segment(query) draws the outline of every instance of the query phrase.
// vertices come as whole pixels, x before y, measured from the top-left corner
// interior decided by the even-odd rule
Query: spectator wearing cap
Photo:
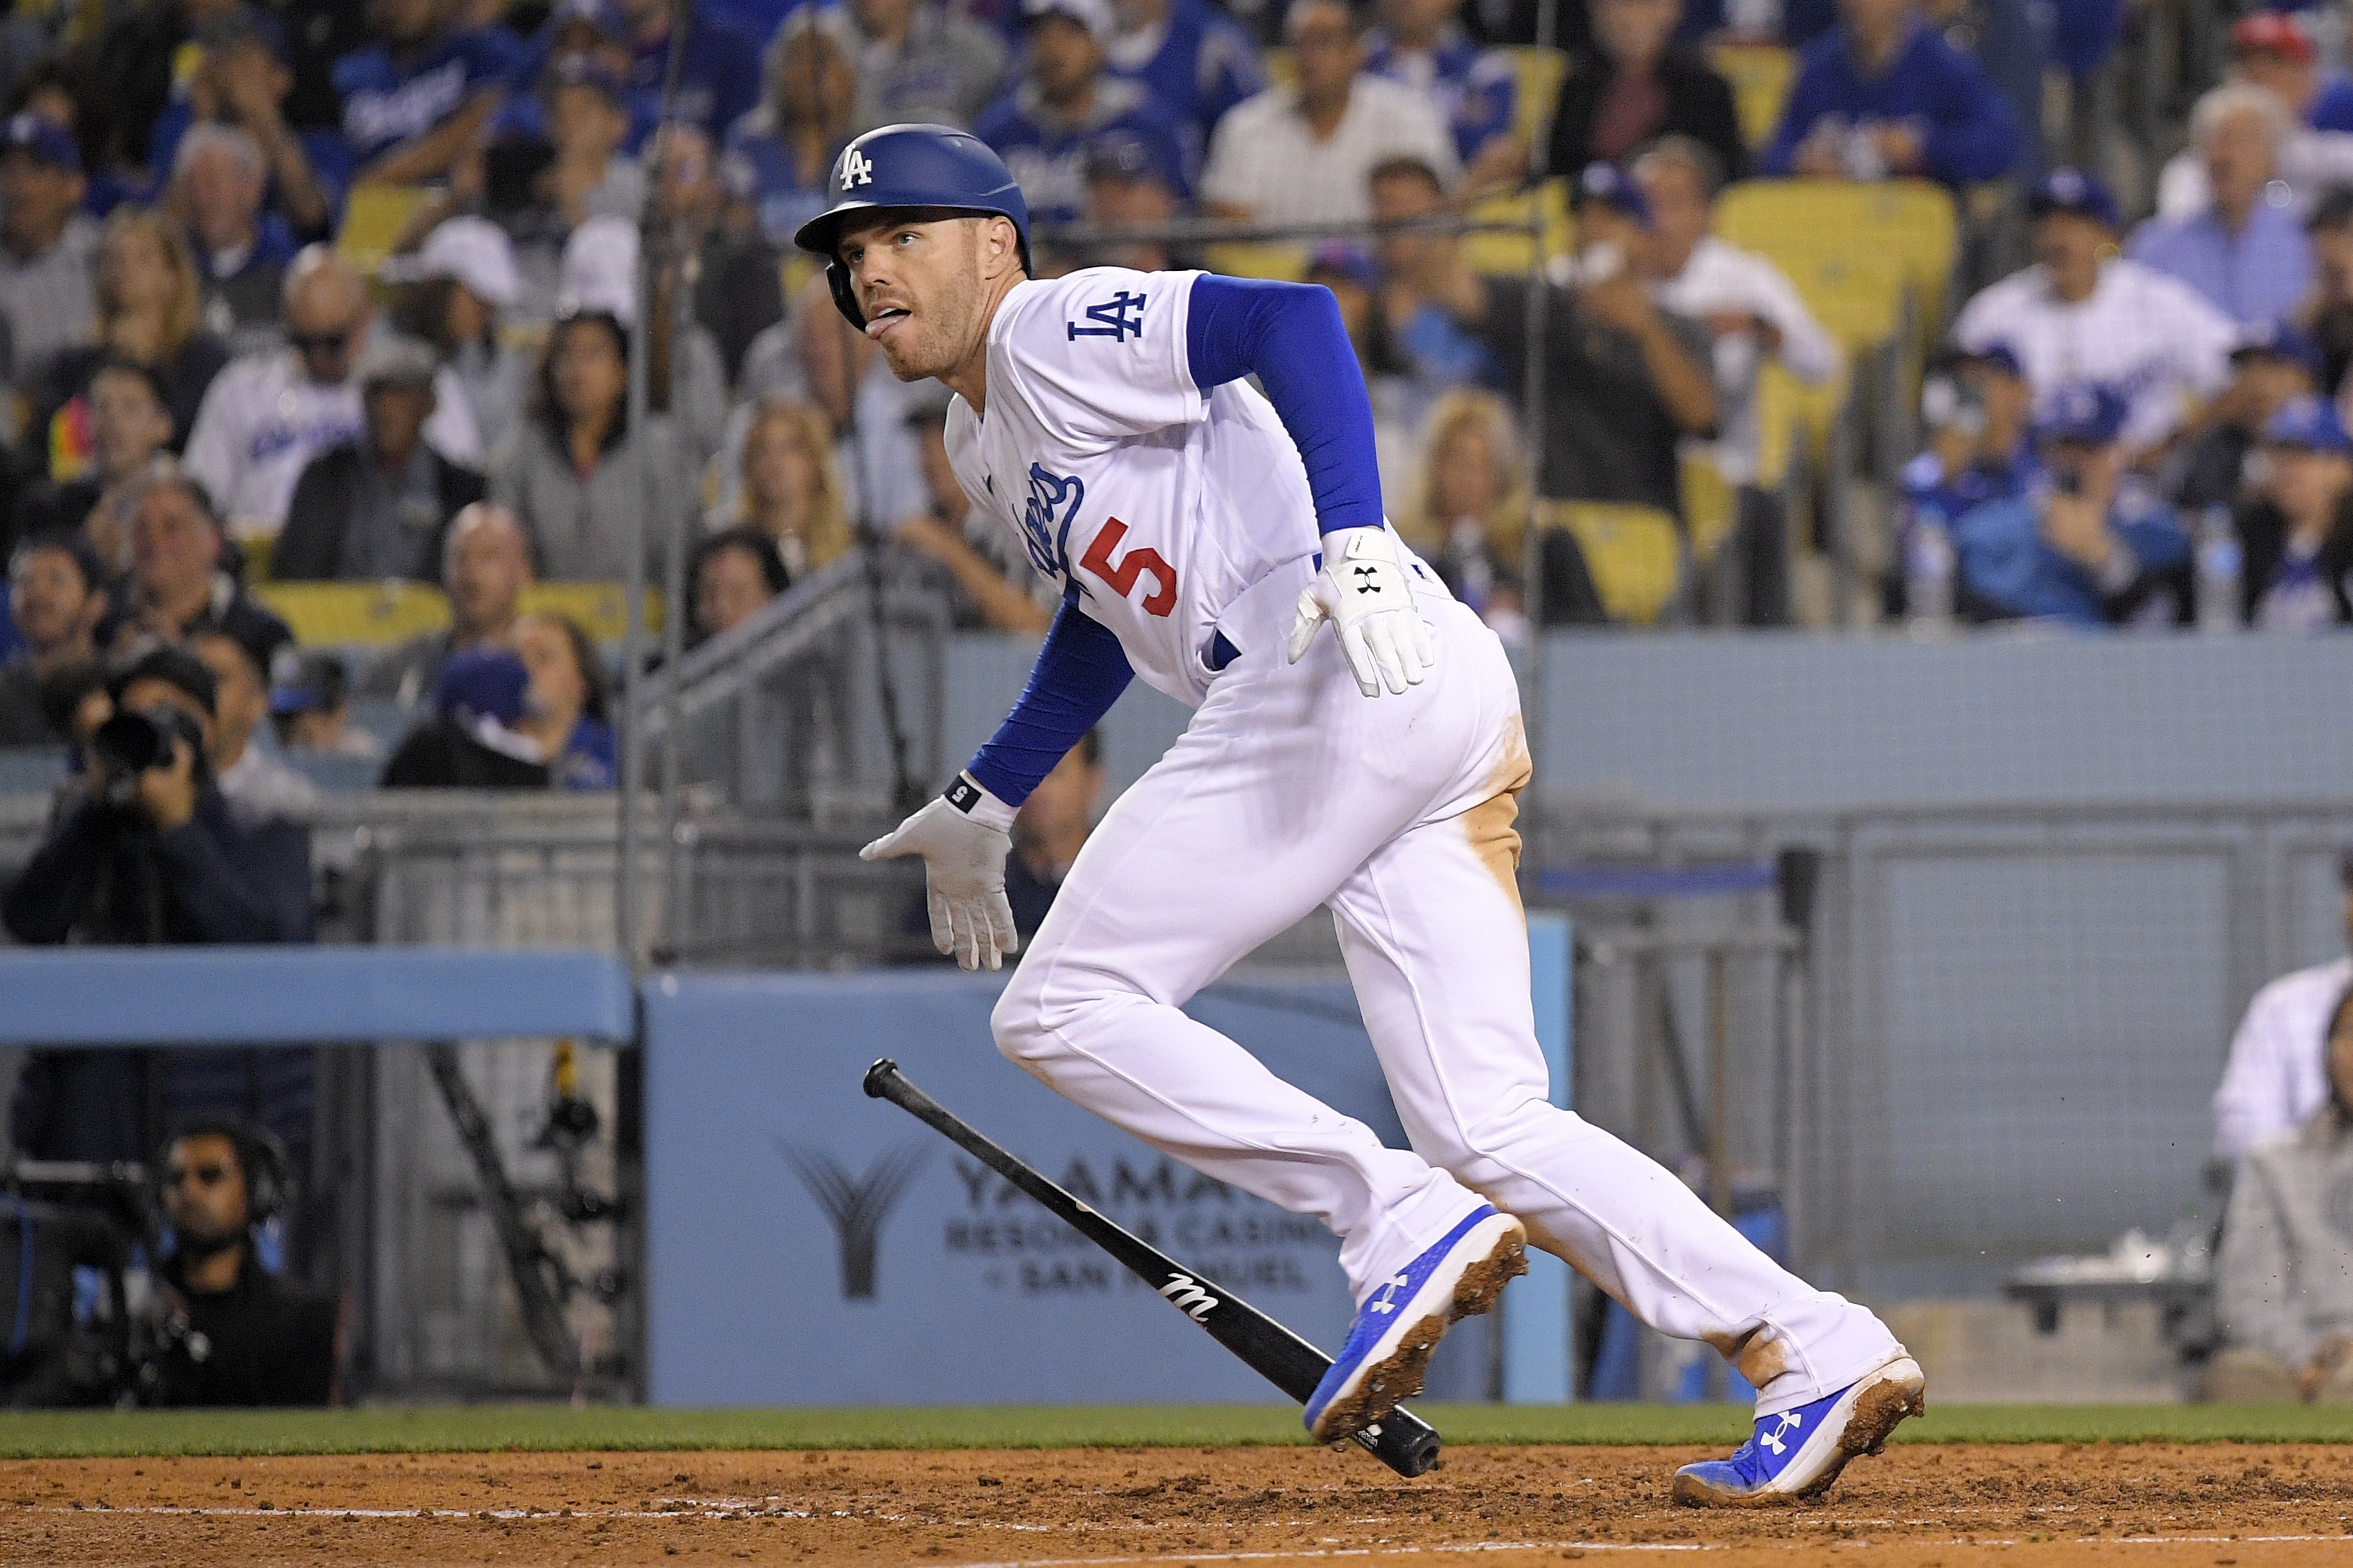
[[[149,160],[153,185],[164,190],[178,177],[183,166],[182,147],[190,130],[208,125],[248,139],[261,189],[255,197],[267,226],[281,226],[295,242],[326,237],[338,223],[353,174],[351,148],[332,123],[290,124],[284,110],[297,80],[290,65],[288,37],[279,15],[242,5],[211,16],[197,30],[195,45],[202,50],[184,97],[175,97],[157,119],[151,138]]]
[[[643,518],[642,536],[648,561],[656,563],[669,530],[685,526],[692,499],[671,422],[657,415],[644,432],[630,429],[627,402],[628,337],[621,322],[607,310],[591,309],[559,318],[547,343],[531,407],[491,461],[490,497],[512,512],[533,542],[533,553],[548,579],[618,581],[628,574],[628,546],[633,521]],[[679,476],[653,487],[663,510],[647,513],[648,488],[638,462],[640,447],[658,475]]]
[[[1459,322],[1445,302],[1453,279],[1456,247],[1451,236],[1403,229],[1381,234],[1376,243],[1379,271],[1377,302],[1388,339],[1407,367],[1415,395],[1409,423],[1418,426],[1430,403],[1450,387],[1498,381],[1505,373],[1478,333]],[[1411,158],[1393,158],[1375,166],[1368,179],[1375,220],[1400,224],[1445,215],[1447,203],[1440,175],[1426,163]]]
[[[1240,26],[1210,0],[1113,0],[1118,28],[1106,46],[1113,74],[1139,83],[1178,121],[1187,170],[1198,168],[1215,128],[1230,109],[1265,89],[1265,77],[1255,44]]]
[[[1182,172],[1166,160],[1172,150],[1164,142],[1115,129],[1091,141],[1084,153],[1086,189],[1085,223],[1099,231],[1153,227],[1172,222],[1182,211]],[[1108,265],[1143,271],[1183,269],[1195,264],[1160,239],[1139,238],[1100,245],[1080,259],[1082,266]]]
[[[13,387],[21,394],[38,388],[50,359],[58,352],[87,340],[95,318],[94,261],[99,241],[98,226],[79,210],[87,186],[73,136],[47,121],[29,113],[17,113],[0,127],[0,389]]]
[[[2038,455],[2047,479],[2021,496],[1986,502],[1963,513],[1952,525],[1963,611],[1973,620],[2031,619],[2084,626],[2177,623],[2189,612],[2189,539],[2173,511],[2126,472],[2120,437],[2128,405],[2112,388],[2078,383],[2050,398],[2037,433]]]
[[[61,350],[52,358],[40,391],[32,428],[46,434],[52,478],[77,479],[89,464],[86,396],[90,376],[108,360],[123,359],[148,367],[164,390],[176,433],[189,431],[211,384],[228,362],[227,346],[204,325],[202,279],[181,225],[161,210],[128,205],[115,208],[103,226],[97,260],[96,313],[89,342]]]
[[[931,0],[851,0],[838,13],[856,89],[851,124],[868,128],[894,123],[944,123],[967,128],[997,94],[1007,71],[1008,53],[1002,38],[987,26]],[[776,100],[777,45],[769,48],[770,100]],[[807,12],[796,10],[777,36],[780,40]]]
[[[1155,144],[1157,160],[1168,167],[1182,167],[1181,130],[1174,116],[1140,83],[1108,74],[1104,45],[1115,27],[1109,0],[1023,0],[1028,40],[1022,76],[1010,91],[984,111],[973,132],[999,153],[1020,185],[1034,224],[1073,224],[1082,216],[1085,203],[1085,151],[1091,141],[1117,131]]]
[[[769,539],[752,529],[734,526],[706,536],[696,543],[687,566],[691,595],[686,645],[691,649],[751,618],[788,586],[788,573]]]
[[[208,122],[196,125],[178,142],[168,201],[184,224],[199,263],[206,328],[237,353],[261,352],[282,345],[281,309],[284,271],[300,247],[290,228],[278,213],[262,208],[268,165],[252,137],[236,127]]]
[[[1234,109],[1218,124],[1200,184],[1200,200],[1219,216],[1261,223],[1353,225],[1363,222],[1370,213],[1369,177],[1374,168],[1393,158],[1417,158],[1433,171],[1451,194],[1462,176],[1452,137],[1432,100],[1410,86],[1366,73],[1360,19],[1340,0],[1293,0],[1286,18],[1286,35],[1293,49],[1295,85],[1264,90]]]
[[[443,668],[454,654],[511,645],[522,592],[535,580],[529,540],[511,510],[487,502],[463,509],[452,521],[443,542],[439,582],[450,605],[451,625],[447,628],[421,633],[393,648],[367,667],[359,686],[364,696],[396,699],[404,708],[415,708],[433,694]]]
[[[1712,232],[1713,207],[1724,174],[1711,147],[1693,138],[1671,135],[1657,142],[1635,162],[1631,173],[1651,212],[1653,238],[1647,265],[1654,297],[1662,306],[1705,328],[1712,341],[1719,433],[1713,442],[1693,445],[1737,494],[1736,527],[1730,542],[1745,602],[1723,607],[1741,624],[1779,624],[1788,617],[1786,525],[1778,494],[1757,487],[1763,437],[1757,392],[1764,366],[1778,362],[1801,384],[1823,386],[1840,373],[1842,357],[1837,344],[1812,317],[1788,279],[1767,258],[1735,247]]]
[[[2285,973],[2263,986],[2251,1000],[2229,1044],[2226,1065],[2211,1101],[2216,1122],[2213,1153],[2218,1160],[2235,1163],[2266,1143],[2287,1136],[2330,1102],[2331,1091],[2325,1064],[2331,1016],[2353,984],[2353,955]],[[2353,945],[2353,850],[2346,850],[2337,859],[2344,938]]]
[[[186,463],[239,535],[274,536],[282,525],[295,484],[311,459],[330,447],[357,438],[364,426],[363,397],[356,373],[374,325],[374,307],[366,286],[349,264],[322,246],[311,246],[299,253],[286,276],[284,290],[288,346],[282,350],[240,357],[221,373],[208,391],[187,441]],[[437,382],[436,408],[423,437],[443,458],[466,467],[480,462],[480,444],[461,390],[445,366]]]
[[[738,212],[738,221],[779,246],[787,244],[798,226],[826,208],[828,171],[857,124],[898,123],[896,119],[860,121],[857,117],[858,79],[842,25],[810,6],[796,11],[767,49],[767,94],[761,105],[727,130],[720,175]]]
[[[52,728],[42,700],[42,682],[70,666],[87,663],[95,658],[94,632],[106,613],[106,575],[87,542],[73,533],[32,534],[17,545],[8,563],[9,611],[23,644],[0,665],[0,747],[27,747],[52,743],[66,738]]]
[[[702,8],[695,8],[685,40],[681,76],[674,110],[675,118],[697,127],[716,145],[730,126],[754,107],[760,96],[760,51],[758,44]],[[629,150],[636,152],[660,111],[675,6],[674,0],[608,0],[620,21],[630,57],[627,82],[635,107],[636,132]]]
[[[375,42],[335,61],[332,82],[343,102],[342,130],[353,153],[358,182],[408,185],[450,175],[472,147],[509,91],[522,78],[523,59],[520,43],[502,29],[468,27],[459,0],[368,0]]]
[[[2306,224],[2315,254],[2314,288],[2298,308],[2295,323],[2311,337],[2320,358],[2317,390],[2332,396],[2343,388],[2348,366],[2353,366],[2353,190],[2333,191],[2315,205]]]
[[[277,659],[269,695],[269,710],[272,730],[281,752],[380,762],[384,757],[383,744],[372,731],[350,723],[351,677],[343,658],[325,649],[283,651]]]
[[[718,448],[725,434],[729,414],[728,385],[723,352],[713,332],[695,320],[675,333],[670,317],[677,280],[673,266],[666,265],[654,279],[653,314],[649,336],[655,378],[651,392],[652,411],[665,416],[681,452],[699,463]],[[566,243],[558,270],[557,317],[600,313],[610,316],[626,335],[636,320],[639,234],[636,222],[599,216],[583,224]]]
[[[272,574],[281,581],[436,581],[443,535],[457,512],[486,497],[481,475],[440,458],[422,439],[423,427],[435,410],[437,362],[432,350],[418,340],[386,336],[372,346],[361,368],[365,427],[358,439],[328,448],[307,466],[298,481],[272,558]]]
[[[521,732],[531,675],[512,647],[474,648],[453,655],[444,665],[432,690],[433,713],[400,741],[380,779],[384,788],[545,789],[551,778],[547,762],[534,742]]]
[[[2009,106],[1978,68],[1914,16],[1911,0],[1840,0],[1841,26],[1805,46],[1775,134],[1757,159],[1758,171],[1768,175],[1859,180],[1916,176],[1957,187],[1998,179],[2010,171],[2019,156],[2019,134]]]
[[[2130,406],[2121,437],[2127,455],[2135,459],[2167,441],[2182,421],[2185,409],[2219,393],[2229,378],[2228,356],[2239,335],[2232,321],[2188,285],[2116,253],[2120,220],[2112,196],[2094,175],[2063,167],[2044,177],[2029,196],[2035,263],[1980,290],[1959,313],[1952,334],[1958,346],[1974,353],[2004,343],[2016,354],[2045,410],[2063,387],[2082,382],[2125,389]]]
[[[132,568],[111,595],[108,616],[99,634],[101,644],[114,647],[126,637],[150,636],[177,642],[206,630],[223,630],[252,647],[269,649],[292,639],[289,627],[222,567],[227,536],[202,485],[177,465],[161,465],[142,485],[132,509]]]
[[[1551,121],[1549,169],[1556,174],[1577,170],[1595,161],[1623,162],[1659,137],[1685,136],[1710,149],[1727,179],[1740,177],[1748,163],[1731,87],[1688,45],[1672,40],[1679,7],[1675,0],[1593,0],[1594,48],[1578,55],[1564,79]]]
[[[2247,459],[2274,413],[2292,399],[2311,395],[2317,389],[2320,363],[2316,348],[2292,326],[2267,325],[2251,329],[2231,355],[2232,380],[2222,392],[2206,404],[2189,423],[2168,467],[2178,473],[2171,485],[2175,500],[2187,510],[2239,502]]]
[[[115,358],[103,363],[89,376],[85,394],[87,460],[76,479],[44,481],[31,487],[20,508],[21,532],[66,531],[79,532],[90,542],[109,580],[129,567],[132,510],[152,461],[170,446],[174,425],[164,385],[152,366]]]
[[[2348,596],[2348,578],[2353,578],[2353,444],[2332,402],[2308,395],[2288,399],[2262,425],[2262,449],[2267,459],[2256,493],[2235,516],[2243,554],[2242,610],[2249,626],[2263,631],[2298,633],[2323,630],[2353,621],[2353,596]]]
[[[26,945],[265,943],[303,939],[308,927],[289,927],[289,911],[309,909],[308,879],[277,844],[259,843],[236,819],[206,757],[216,731],[216,681],[207,666],[185,648],[158,642],[132,652],[110,675],[107,693],[115,715],[145,715],[169,742],[162,760],[132,774],[102,746],[92,750],[84,789],[67,797],[24,871],[0,899],[0,923]],[[33,1052],[20,1071],[10,1110],[11,1143],[21,1156],[62,1160],[143,1161],[153,1155],[173,1108],[174,1052],[133,1048]]]
[[[2135,234],[2126,254],[2147,267],[2183,280],[2242,327],[2284,321],[2297,309],[2309,289],[2316,270],[2311,245],[2284,184],[2276,178],[2278,148],[2288,129],[2286,116],[2273,95],[2251,85],[2234,84],[2216,89],[2199,100],[2190,128],[2207,174],[2208,205],[2194,215],[2150,220]]]
[[[434,226],[415,255],[388,258],[380,275],[403,289],[393,311],[403,331],[432,346],[462,395],[484,451],[495,450],[527,397],[533,368],[530,355],[502,341],[499,318],[518,301],[522,282],[505,230],[483,217],[459,215]]]
[[[1473,43],[1456,20],[1464,0],[1379,0],[1380,28],[1367,39],[1366,72],[1411,86],[1432,99],[1451,130],[1469,194],[1510,186],[1527,168],[1528,152],[1516,132],[1517,70],[1509,55]]]
[[[1573,194],[1581,248],[1567,283],[1551,279],[1543,314],[1547,372],[1545,406],[1522,417],[1544,423],[1542,466],[1535,479],[1538,495],[1549,500],[1625,501],[1681,517],[1678,443],[1687,437],[1714,437],[1719,424],[1709,339],[1702,327],[1656,305],[1643,279],[1655,240],[1648,204],[1632,179],[1612,165],[1597,163],[1579,174]],[[1451,241],[1451,269],[1444,298],[1458,321],[1482,337],[1497,365],[1514,367],[1526,363],[1527,279],[1479,276],[1464,265]],[[1570,613],[1547,589],[1542,621],[1549,625]],[[1505,376],[1507,395],[1519,390],[1517,376]]]
[[[2256,10],[2236,21],[2231,31],[2232,77],[2269,91],[2292,116],[2316,132],[2353,132],[2353,81],[2340,72],[2321,70],[2316,46],[2298,17],[2285,11]]]
[[[1956,352],[1943,357],[1924,380],[1921,414],[1927,431],[1927,445],[1903,468],[1899,479],[1905,534],[1915,521],[1945,527],[1979,504],[2025,496],[2040,472],[2031,436],[2033,395],[2012,349],[1998,342],[1978,353]],[[1900,592],[1903,580],[1896,576],[1890,585]]]

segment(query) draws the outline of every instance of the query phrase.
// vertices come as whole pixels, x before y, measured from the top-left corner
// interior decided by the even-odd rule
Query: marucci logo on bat
[[[1180,1273],[1173,1276],[1158,1291],[1198,1322],[1205,1322],[1208,1313],[1219,1304],[1219,1299],[1201,1288],[1192,1277]]]

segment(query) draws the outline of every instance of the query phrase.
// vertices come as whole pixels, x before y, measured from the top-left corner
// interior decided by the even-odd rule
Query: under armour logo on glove
[[[1420,684],[1435,663],[1436,648],[1432,627],[1422,616],[1405,573],[1407,559],[1394,534],[1386,527],[1352,526],[1325,535],[1325,556],[1312,584],[1299,596],[1288,646],[1288,657],[1294,664],[1304,655],[1322,622],[1331,620],[1352,677],[1365,697],[1374,697],[1385,689],[1397,695]]]
[[[1360,595],[1377,595],[1381,591],[1377,577],[1377,570],[1371,566],[1361,565],[1354,568],[1354,574],[1356,580],[1356,591]]]

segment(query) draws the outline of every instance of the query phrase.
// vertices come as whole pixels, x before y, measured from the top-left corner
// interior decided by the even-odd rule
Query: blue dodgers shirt
[[[1188,174],[1197,173],[1210,133],[1223,115],[1237,104],[1264,89],[1267,82],[1254,45],[1241,28],[1203,0],[1173,0],[1164,28],[1155,35],[1117,39],[1110,47],[1109,69],[1113,75],[1140,83],[1180,123]]]
[[[1454,138],[1458,156],[1467,167],[1488,142],[1514,130],[1518,85],[1515,67],[1508,55],[1479,46],[1450,26],[1425,63],[1405,55],[1385,37],[1375,37],[1366,60],[1366,70],[1423,90],[1436,102]]]
[[[1797,149],[1819,123],[1912,125],[1922,133],[1926,175],[1947,184],[1975,184],[2000,178],[2017,159],[2019,135],[2008,105],[1974,62],[1958,53],[1931,29],[1915,26],[1884,73],[1868,79],[1856,69],[1843,29],[1832,29],[1807,46],[1775,136],[1757,162],[1759,174],[1790,175]]]
[[[393,148],[435,129],[483,89],[512,88],[522,77],[523,51],[520,41],[501,29],[461,32],[446,37],[405,63],[380,43],[342,57],[333,66],[332,80],[343,105],[343,131],[356,164],[363,166]]]
[[[973,132],[1001,156],[1018,184],[1033,221],[1041,224],[1076,223],[1083,215],[1086,195],[1085,154],[1088,146],[1105,132],[1121,132],[1146,143],[1154,168],[1186,169],[1181,130],[1174,116],[1137,82],[1107,77],[1097,82],[1092,110],[1082,122],[1060,127],[1049,122],[1034,84],[1026,81],[983,113]],[[1176,193],[1180,199],[1189,196],[1189,182]]]

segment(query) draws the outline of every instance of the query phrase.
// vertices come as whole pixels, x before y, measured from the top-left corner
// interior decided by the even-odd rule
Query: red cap
[[[2258,11],[2237,22],[2231,32],[2233,53],[2266,52],[2304,64],[2311,64],[2317,56],[2314,43],[2295,18],[2278,12]]]

